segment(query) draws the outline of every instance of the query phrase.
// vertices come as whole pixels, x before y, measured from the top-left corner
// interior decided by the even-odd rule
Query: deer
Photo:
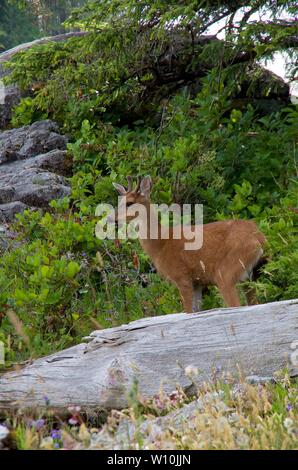
[[[131,176],[127,176],[128,184],[127,188],[117,183],[112,184],[121,197],[118,208],[115,212],[114,219],[117,225],[133,220],[136,216],[130,215],[128,209],[134,203],[145,207],[138,219],[138,223],[147,227],[143,233],[139,232],[139,241],[144,252],[149,256],[159,275],[171,282],[178,288],[185,313],[199,312],[201,308],[203,289],[209,286],[216,286],[222,297],[226,307],[237,307],[241,306],[236,284],[244,281],[257,279],[260,267],[267,261],[263,256],[266,239],[253,221],[232,219],[203,224],[203,242],[201,248],[194,250],[186,250],[184,237],[177,239],[173,237],[173,231],[170,227],[168,240],[162,238],[162,228],[159,221],[157,211],[150,209],[151,202],[152,180],[149,175],[138,179],[137,186],[133,189]],[[249,289],[246,293],[246,300],[249,305],[257,303],[254,289]],[[155,223],[158,228],[158,234],[156,238],[150,238],[149,228],[151,223]]]

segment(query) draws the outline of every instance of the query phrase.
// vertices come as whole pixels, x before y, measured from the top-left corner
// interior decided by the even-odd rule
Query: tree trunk
[[[193,384],[185,374],[185,367],[191,365],[198,368],[199,374],[196,381],[199,385],[206,381],[221,377],[223,372],[232,374],[236,380],[251,375],[272,377],[276,371],[289,366],[293,375],[298,373],[297,365],[298,333],[298,299],[261,305],[214,310],[195,314],[175,314],[141,319],[119,327],[96,331],[86,338],[86,342],[49,356],[39,359],[19,370],[3,374],[0,380],[0,408],[4,409],[18,407],[44,406],[48,400],[53,408],[63,408],[70,405],[80,405],[84,407],[121,408],[127,406],[127,394],[136,378],[142,396],[151,397],[159,392],[161,384],[166,392],[171,392],[178,384],[186,391],[193,391]]]

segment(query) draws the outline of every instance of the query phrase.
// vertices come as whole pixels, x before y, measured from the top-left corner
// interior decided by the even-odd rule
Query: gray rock
[[[52,121],[38,121],[30,126],[25,126],[18,129],[14,129],[0,133],[0,223],[11,222],[14,218],[15,214],[27,208],[46,208],[51,200],[70,195],[70,189],[65,178],[71,171],[71,161],[66,151],[67,138],[59,134],[58,125]]]
[[[0,253],[2,253],[9,249],[10,247],[15,246],[15,247],[19,245],[19,242],[15,239],[17,238],[17,234],[11,231],[8,226],[7,224],[1,224],[0,227]],[[0,222],[1,220],[1,215],[0,217]]]
[[[16,54],[25,50],[29,49],[34,46],[45,44],[52,42],[63,42],[73,37],[81,37],[89,34],[88,32],[78,31],[69,32],[53,36],[37,39],[31,42],[24,43],[14,47],[1,53],[0,54],[0,77],[1,75],[1,64],[2,64],[8,61]]]
[[[36,122],[30,126],[24,126],[20,128],[5,131],[0,134],[0,165],[6,163],[16,160],[20,160],[32,157],[55,149],[66,150],[67,138],[59,134],[59,129],[57,124],[50,120]]]
[[[20,201],[16,201],[5,204],[0,204],[0,223],[3,223],[12,222],[16,214],[22,212],[30,207]]]
[[[223,400],[224,396],[224,391],[217,392],[215,391],[203,394],[197,399],[160,417],[149,417],[143,422],[134,422],[127,418],[123,418],[114,432],[110,428],[108,424],[104,425],[102,429],[97,433],[92,433],[89,449],[102,449],[127,450],[132,449],[131,442],[137,442],[136,438],[141,435],[143,448],[149,446],[157,441],[168,432],[178,435],[185,429],[196,429],[196,417],[207,411],[211,404],[226,415],[230,415],[233,410],[226,405]]]
[[[33,207],[46,207],[51,200],[56,199],[70,195],[70,189],[64,177],[46,169],[51,167],[51,157],[53,157],[53,170],[57,170],[63,163],[63,159],[67,158],[66,151],[56,151],[35,157],[22,161],[14,161],[8,164],[0,165],[0,208],[4,204],[5,221],[11,220],[16,212],[16,208],[24,209],[26,206]]]
[[[70,32],[55,36],[38,39],[32,42],[22,44],[0,54],[0,129],[5,129],[11,120],[13,107],[19,103],[22,97],[28,95],[29,90],[25,91],[21,93],[19,88],[15,85],[9,86],[5,86],[1,91],[1,79],[9,75],[11,70],[6,65],[9,60],[17,53],[39,44],[45,44],[49,42],[62,42],[74,37],[86,36],[87,32],[77,32]]]
[[[4,186],[0,188],[0,204],[4,204],[8,203],[12,200],[13,200],[15,195],[15,191],[13,187],[9,186]],[[1,175],[0,177],[0,183],[1,181]]]
[[[271,376],[266,376],[250,375],[252,376],[247,376],[245,379],[247,383],[254,385],[262,385],[268,383],[274,383],[277,381]]]
[[[60,175],[69,176],[72,170],[72,160],[69,156],[66,151],[62,151],[57,149],[49,152],[45,154],[38,155],[34,160],[34,166],[44,170],[48,170],[49,171],[54,172]]]
[[[0,80],[0,129],[5,129],[8,125],[11,119],[12,115],[12,111],[15,106],[20,102],[21,98],[21,93],[18,87],[13,85],[3,87],[3,86]]]
[[[179,409],[171,411],[167,415],[160,417],[148,419],[141,423],[135,423],[128,419],[123,419],[119,424],[118,428],[113,432],[110,430],[108,425],[104,425],[100,432],[91,434],[91,441],[88,448],[94,450],[98,449],[123,450],[128,450],[132,448],[132,442],[137,435],[142,436],[143,446],[148,446],[158,440],[166,431],[173,430],[178,434],[183,431],[184,427],[191,429],[195,427],[195,421],[196,416],[204,411],[204,405],[201,400],[197,400],[185,405]],[[83,449],[83,444],[77,447]]]

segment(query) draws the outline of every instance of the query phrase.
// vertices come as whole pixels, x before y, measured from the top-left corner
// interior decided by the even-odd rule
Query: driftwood
[[[295,346],[298,347],[298,299],[261,305],[226,309],[220,309],[194,314],[177,314],[141,319],[120,327],[96,331],[86,338],[86,342],[47,357],[39,359],[19,370],[3,374],[0,380],[0,408],[43,406],[49,401],[54,408],[62,408],[71,405],[80,405],[85,407],[120,408],[127,406],[127,395],[133,383],[137,379],[141,396],[151,397],[159,392],[161,384],[166,392],[171,392],[178,384],[186,391],[193,391],[192,381],[185,373],[185,368],[191,364],[200,370],[196,380],[198,384],[216,377],[220,378],[223,372],[232,374],[237,381],[240,373],[244,377],[254,375],[272,377],[276,371],[288,366],[294,375],[298,373],[291,361]]]

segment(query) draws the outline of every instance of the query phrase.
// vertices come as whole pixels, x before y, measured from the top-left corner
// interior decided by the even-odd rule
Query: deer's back
[[[184,250],[184,244],[190,241],[185,239],[177,240],[170,238],[164,245],[155,263],[158,270],[168,278],[172,279],[176,276],[184,275],[188,275],[194,279],[198,279],[202,284],[213,284],[215,278],[219,272],[230,270],[235,270],[235,277],[244,266],[254,266],[254,258],[258,259],[260,255],[262,246],[265,242],[265,237],[259,230],[255,223],[251,221],[235,220],[228,220],[210,223],[203,225],[203,244],[201,248],[197,250]],[[238,271],[234,269],[238,266]]]

